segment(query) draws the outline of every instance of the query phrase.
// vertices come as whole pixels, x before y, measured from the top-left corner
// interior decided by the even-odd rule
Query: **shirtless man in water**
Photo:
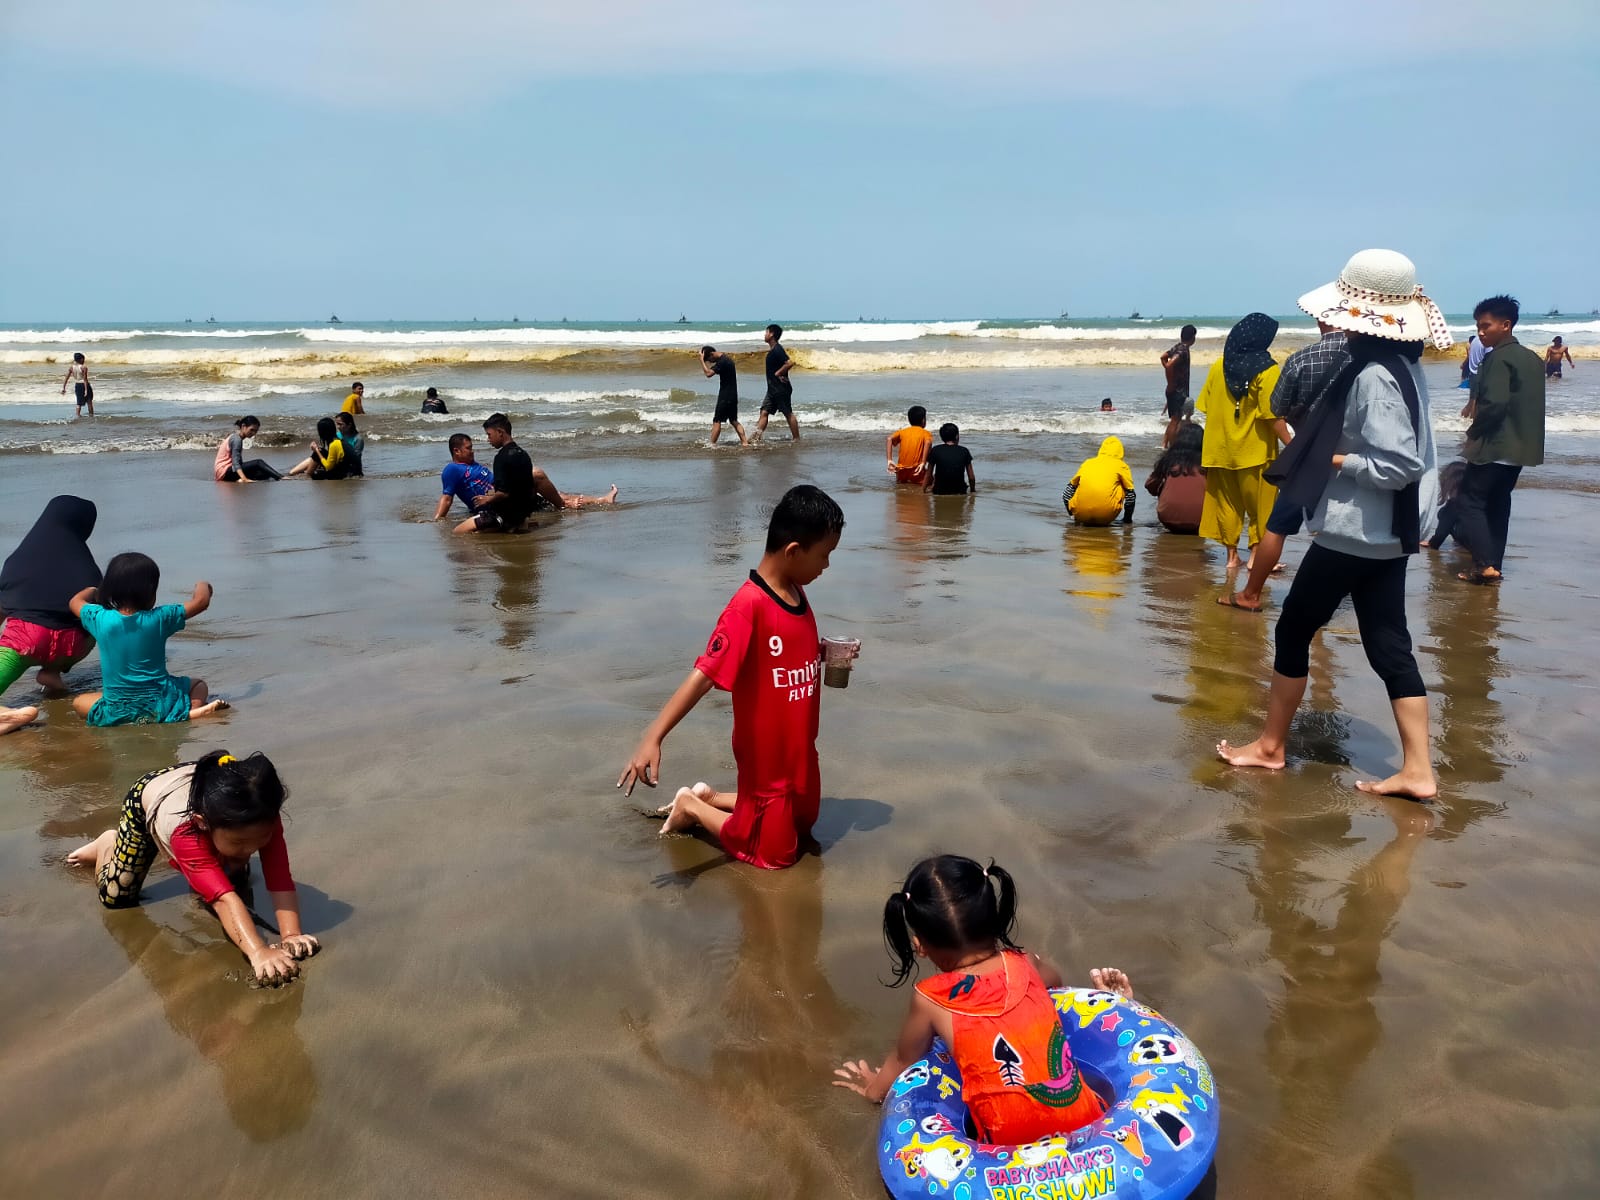
[[[1561,336],[1557,335],[1553,340],[1551,345],[1546,349],[1544,357],[1546,378],[1562,378],[1562,363],[1564,359],[1567,364],[1575,366],[1569,348],[1564,344]]]

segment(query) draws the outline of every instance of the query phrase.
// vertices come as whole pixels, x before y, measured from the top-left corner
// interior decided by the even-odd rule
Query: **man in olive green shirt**
[[[1473,554],[1474,568],[1458,577],[1472,583],[1499,583],[1507,539],[1512,495],[1522,468],[1543,463],[1545,404],[1544,367],[1542,356],[1518,342],[1512,332],[1520,312],[1516,299],[1502,295],[1483,300],[1473,312],[1480,341],[1489,351],[1472,383],[1468,413],[1471,417],[1464,454],[1468,464],[1456,500],[1458,515],[1455,535]]]

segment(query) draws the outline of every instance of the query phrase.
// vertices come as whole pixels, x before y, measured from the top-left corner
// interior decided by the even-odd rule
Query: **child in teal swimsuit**
[[[83,693],[73,698],[73,707],[92,726],[181,722],[228,708],[227,700],[209,700],[206,682],[168,674],[164,647],[167,639],[208,608],[214,590],[209,583],[198,582],[187,604],[154,606],[160,576],[159,567],[147,555],[126,552],[110,560],[95,601],[97,588],[85,588],[69,601],[71,612],[100,644],[103,692]]]

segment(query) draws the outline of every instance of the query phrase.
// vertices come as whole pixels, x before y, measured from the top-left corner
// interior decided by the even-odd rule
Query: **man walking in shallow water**
[[[765,369],[767,384],[767,393],[762,405],[759,420],[751,439],[758,442],[762,438],[771,414],[780,412],[785,416],[793,439],[799,440],[800,432],[792,407],[792,386],[788,377],[793,364],[780,342],[783,331],[781,325],[771,324],[766,327],[763,339],[769,348],[766,356]]]

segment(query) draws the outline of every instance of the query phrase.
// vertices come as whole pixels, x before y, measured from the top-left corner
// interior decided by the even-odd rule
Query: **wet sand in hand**
[[[979,457],[983,493],[972,503],[887,488],[867,439],[857,455],[821,439],[784,451],[684,462],[536,457],[567,487],[618,478],[631,501],[513,538],[460,538],[429,524],[437,477],[225,489],[171,472],[171,456],[103,455],[71,485],[101,505],[98,553],[140,548],[160,562],[168,593],[204,576],[217,586],[213,609],[169,643],[171,669],[207,679],[234,709],[197,724],[94,731],[25,681],[5,701],[40,705],[45,722],[0,741],[0,1176],[21,1196],[129,1195],[181,1164],[184,1193],[303,1195],[877,1197],[876,1111],[830,1083],[835,1064],[888,1051],[907,998],[882,986],[881,904],[915,858],[942,849],[995,858],[1018,877],[1021,939],[1082,983],[1093,965],[1113,962],[1208,1055],[1224,1108],[1218,1194],[1233,1197],[1577,1196],[1600,1188],[1595,1001],[1597,641],[1590,612],[1600,581],[1583,467],[1555,468],[1517,493],[1507,586],[1460,586],[1454,556],[1421,557],[1411,569],[1413,633],[1432,700],[1441,800],[1426,812],[1354,791],[1399,762],[1389,707],[1343,611],[1313,651],[1312,681],[1281,773],[1237,771],[1214,759],[1216,741],[1254,736],[1266,697],[1272,620],[1219,608],[1220,557],[1148,523],[1100,531],[1064,528],[1057,462]],[[802,478],[833,492],[850,522],[830,570],[809,590],[822,630],[864,640],[850,689],[824,692],[822,854],[776,875],[729,864],[713,847],[637,816],[695,779],[733,787],[727,697],[711,696],[666,742],[663,787],[623,803],[612,786],[620,763],[701,648],[717,612],[757,559],[768,504]],[[292,788],[285,825],[306,926],[325,948],[287,989],[249,990],[244,962],[167,867],[157,866],[138,910],[102,912],[87,874],[61,867],[63,854],[114,823],[125,790],[145,770],[216,746],[269,751]],[[0,546],[11,545],[63,479],[57,460],[9,460]],[[99,686],[96,657],[67,682]]]

